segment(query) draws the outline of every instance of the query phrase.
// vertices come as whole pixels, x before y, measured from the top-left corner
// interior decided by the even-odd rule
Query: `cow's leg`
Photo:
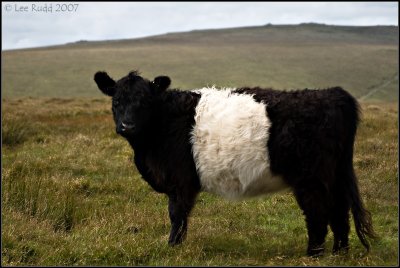
[[[180,244],[185,239],[187,231],[188,217],[192,208],[194,204],[197,193],[196,192],[186,193],[173,194],[169,195],[169,215],[171,222],[171,230],[168,243],[172,246]]]
[[[348,252],[349,243],[348,238],[349,233],[350,229],[349,218],[350,204],[346,194],[348,190],[344,185],[345,177],[341,177],[341,172],[339,172],[337,179],[333,188],[332,195],[333,206],[330,215],[330,226],[332,231],[334,235],[333,253],[337,253],[341,251],[345,253]]]
[[[310,256],[318,256],[323,254],[324,250],[325,237],[326,237],[328,229],[327,229],[329,217],[329,210],[326,190],[322,187],[318,187],[318,183],[307,187],[295,188],[295,195],[298,203],[305,215],[309,241],[308,242],[307,254]]]
[[[346,254],[348,251],[349,244],[348,237],[350,228],[349,221],[349,206],[345,202],[347,201],[341,200],[337,200],[340,198],[336,198],[330,219],[330,223],[331,229],[334,235],[333,253],[337,253],[342,250]],[[343,195],[341,198],[343,199]]]

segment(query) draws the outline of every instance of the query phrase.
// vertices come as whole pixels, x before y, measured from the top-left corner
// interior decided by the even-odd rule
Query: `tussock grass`
[[[35,217],[42,220],[46,219],[50,221],[55,231],[70,231],[77,220],[76,209],[76,197],[72,187],[69,185],[63,185],[61,188],[57,181],[65,179],[56,175],[52,176],[48,174],[48,170],[39,165],[30,165],[25,162],[16,160],[7,171],[3,173],[3,204],[28,216]]]
[[[14,120],[6,117],[2,117],[2,145],[13,147],[23,143],[29,139],[36,134],[34,126],[30,123],[22,119]]]
[[[33,134],[17,145],[4,145],[2,154],[2,265],[12,266],[33,265],[44,266],[95,265],[140,266],[209,265],[307,266],[396,266],[398,262],[398,115],[397,104],[363,103],[363,118],[357,136],[355,148],[355,168],[360,184],[361,195],[373,217],[374,226],[380,238],[372,243],[371,254],[364,256],[365,251],[355,234],[353,222],[350,237],[351,249],[347,256],[330,254],[333,242],[332,232],[328,233],[325,257],[314,259],[305,256],[307,236],[303,215],[291,193],[286,192],[240,202],[230,202],[218,197],[205,193],[200,194],[190,220],[187,240],[182,245],[172,248],[167,245],[170,225],[167,210],[168,198],[154,192],[141,178],[132,162],[132,153],[129,144],[115,134],[108,98],[88,99],[26,99],[3,100],[4,123],[29,122]]]

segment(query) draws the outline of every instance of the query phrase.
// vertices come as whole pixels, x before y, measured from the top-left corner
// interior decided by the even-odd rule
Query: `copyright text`
[[[4,5],[4,11],[8,12],[23,13],[33,12],[36,13],[56,13],[75,12],[79,9],[79,4],[67,3],[43,3],[29,4],[19,3],[16,3],[12,4],[8,4]]]

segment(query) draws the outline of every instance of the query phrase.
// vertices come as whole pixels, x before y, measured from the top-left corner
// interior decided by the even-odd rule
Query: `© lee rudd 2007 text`
[[[65,12],[75,12],[78,10],[79,4],[58,3],[32,4],[29,5],[25,4],[19,3],[14,5],[12,9],[15,12],[35,12],[46,13]],[[10,6],[8,6],[8,9],[10,9]],[[6,11],[10,11],[12,10],[8,10]]]

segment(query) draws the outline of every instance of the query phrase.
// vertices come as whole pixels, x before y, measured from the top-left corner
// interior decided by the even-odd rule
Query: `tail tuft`
[[[367,237],[369,237],[373,239],[377,238],[377,236],[373,229],[371,213],[364,208],[362,204],[360,199],[353,195],[352,196],[357,198],[353,199],[353,203],[352,208],[351,208],[354,220],[357,235],[359,238],[361,242],[367,250],[368,252],[370,248],[370,245],[367,239]]]

